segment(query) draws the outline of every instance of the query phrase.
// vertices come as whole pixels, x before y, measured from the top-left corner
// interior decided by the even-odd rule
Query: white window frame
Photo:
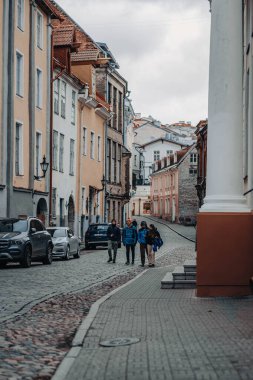
[[[64,147],[65,135],[61,133],[59,133],[59,172],[63,173],[64,171]],[[62,141],[62,145],[61,143]]]
[[[70,139],[70,159],[69,174],[73,176],[74,174],[74,159],[75,153],[74,155],[75,151],[75,141],[74,139]],[[73,146],[73,150],[71,149]]]
[[[40,164],[42,157],[42,132],[40,131],[36,131],[35,138],[35,170],[36,176],[39,176],[40,174]],[[39,143],[37,146],[37,136],[41,136],[39,138]],[[37,148],[38,146],[38,150]]]
[[[76,93],[73,89],[72,91],[71,102],[71,124],[75,125],[76,121]]]
[[[191,153],[190,156],[190,163],[195,164],[197,164],[197,153]]]
[[[24,174],[23,169],[23,122],[16,120],[15,123],[15,176],[21,176]],[[17,160],[16,147],[17,139],[16,141],[17,135],[16,137],[17,129],[17,125],[19,129],[19,138],[18,161]],[[18,169],[17,166],[17,161],[18,163]]]
[[[154,161],[156,161],[160,160],[160,150],[154,150],[153,155],[154,153]]]
[[[53,131],[53,160],[52,167],[53,165],[53,170],[58,170],[58,139],[59,135],[58,131],[54,130]]]
[[[17,0],[16,6],[17,16],[17,28],[21,30],[22,31],[24,31],[25,19],[24,4],[24,0]],[[19,6],[20,4],[20,8]],[[19,11],[20,9],[20,13]]]
[[[95,133],[96,132],[92,131],[90,133],[90,158],[93,159],[94,159],[95,155]]]
[[[43,103],[43,87],[42,89],[43,81],[43,72],[40,67],[36,67],[36,106],[37,108],[42,109]]]
[[[82,154],[86,156],[87,154],[87,128],[85,127],[82,128],[83,133],[82,138]]]
[[[66,99],[67,85],[65,81],[61,81],[61,91],[60,89],[61,93],[61,97],[60,95],[61,101],[61,117],[65,119],[66,117]],[[63,92],[64,88],[65,90],[63,94]]]
[[[101,142],[102,140],[100,134],[97,138],[97,148],[98,152],[97,153],[98,160],[100,163],[101,159]]]
[[[60,81],[59,79],[55,79],[54,82],[54,113],[58,115],[59,115],[60,105]]]
[[[18,50],[16,50],[16,89],[16,95],[22,97],[24,96],[24,55]],[[22,63],[18,66],[18,57],[22,59],[19,62],[21,62]],[[19,86],[18,83],[18,77],[19,79]],[[18,71],[18,67],[19,67],[20,70]],[[19,76],[18,73],[19,72]]]
[[[37,10],[36,21],[36,37],[37,47],[42,50],[43,48],[43,14]],[[40,35],[38,32],[38,28],[40,24]],[[39,19],[41,22],[41,24],[38,23]]]

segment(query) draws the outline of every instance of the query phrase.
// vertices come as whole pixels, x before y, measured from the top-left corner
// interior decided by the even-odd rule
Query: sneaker
[[[143,267],[144,267],[144,264],[141,264],[138,266]]]
[[[129,265],[129,264],[128,260],[125,264],[125,265]]]
[[[112,261],[112,258],[109,258],[107,262],[108,262],[108,263]]]
[[[130,264],[134,265],[134,262],[133,262]]]
[[[113,263],[116,263],[115,259],[114,261],[113,259]]]

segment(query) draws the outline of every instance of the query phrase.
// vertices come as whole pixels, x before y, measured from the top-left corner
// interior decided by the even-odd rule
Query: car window
[[[11,220],[8,220],[4,221],[0,221],[0,232],[26,232],[27,230],[28,225],[27,220],[17,220],[13,221]]]
[[[90,226],[89,228],[90,232],[97,232],[101,231],[99,232],[107,231],[108,227],[108,225],[93,225],[95,226]]]
[[[35,221],[35,226],[37,227],[35,227],[37,231],[43,231],[44,229],[44,227],[40,221],[36,220]]]
[[[65,237],[66,235],[66,230],[64,229],[48,229],[48,231],[51,235],[51,236],[55,238],[60,237]]]

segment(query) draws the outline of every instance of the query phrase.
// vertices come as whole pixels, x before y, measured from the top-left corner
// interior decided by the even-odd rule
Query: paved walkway
[[[168,268],[153,268],[148,270],[141,276],[120,290],[101,305],[85,338],[80,352],[69,371],[64,378],[68,380],[93,380],[100,379],[115,380],[119,379],[144,380],[176,379],[180,380],[203,379],[253,379],[253,297],[231,298],[215,298],[211,299],[195,298],[195,290],[160,290],[160,282]],[[99,342],[116,337],[135,337],[140,338],[140,342],[132,345],[113,348],[100,347]]]

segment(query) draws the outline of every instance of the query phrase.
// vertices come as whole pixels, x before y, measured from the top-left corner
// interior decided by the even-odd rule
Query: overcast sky
[[[119,72],[128,82],[129,89],[131,93],[130,97],[135,111],[145,116],[151,115],[163,123],[172,123],[179,120],[192,121],[193,124],[197,124],[199,120],[207,117],[208,71],[210,23],[209,3],[207,0],[57,0],[60,6],[96,41],[106,42],[120,66]]]

